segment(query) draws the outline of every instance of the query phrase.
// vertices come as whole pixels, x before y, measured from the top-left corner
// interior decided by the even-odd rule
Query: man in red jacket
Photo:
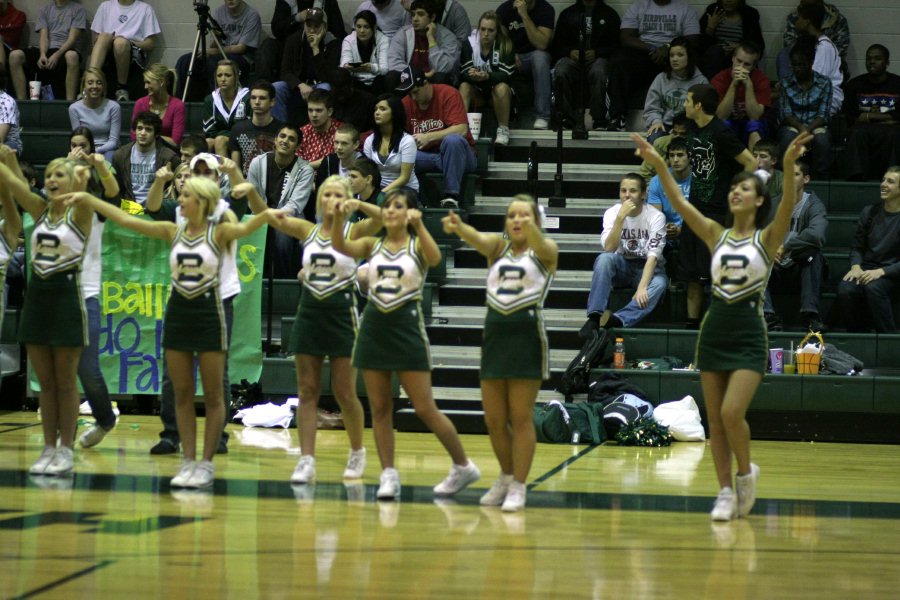
[[[469,131],[467,114],[460,93],[456,88],[442,84],[431,84],[421,71],[413,67],[408,67],[401,74],[397,91],[409,93],[402,99],[407,119],[406,130],[415,138],[418,149],[415,168],[417,176],[424,173],[438,171],[444,174],[444,198],[441,202],[441,207],[458,208],[461,185],[464,175],[476,169],[475,142]]]

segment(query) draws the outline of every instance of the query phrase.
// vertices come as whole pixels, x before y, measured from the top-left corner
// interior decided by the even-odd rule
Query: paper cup
[[[469,128],[471,134],[474,140],[478,141],[480,134],[482,119],[482,113],[467,113]]]
[[[42,85],[40,81],[29,81],[29,95],[31,100],[40,100],[41,85]]]
[[[770,350],[770,357],[771,373],[783,373],[783,355],[784,351],[783,348],[774,348]]]

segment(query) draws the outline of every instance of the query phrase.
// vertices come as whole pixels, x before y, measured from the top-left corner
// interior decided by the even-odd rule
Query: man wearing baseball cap
[[[441,202],[442,207],[458,208],[461,185],[464,175],[476,169],[475,142],[469,131],[467,114],[459,90],[449,85],[431,83],[421,71],[414,67],[408,67],[401,74],[397,91],[409,93],[402,100],[407,118],[406,131],[415,137],[417,148],[415,171],[417,176],[429,172],[442,172],[444,176],[444,198]]]

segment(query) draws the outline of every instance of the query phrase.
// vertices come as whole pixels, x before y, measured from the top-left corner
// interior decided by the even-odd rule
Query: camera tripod
[[[193,75],[195,63],[199,57],[202,68],[206,68],[207,51],[206,36],[210,32],[212,23],[213,41],[220,53],[222,58],[227,58],[225,52],[217,34],[221,32],[221,27],[210,15],[210,10],[208,4],[202,4],[195,2],[194,9],[197,13],[199,18],[197,28],[198,29],[187,72],[183,94],[182,101],[186,101],[189,93],[191,80]]]

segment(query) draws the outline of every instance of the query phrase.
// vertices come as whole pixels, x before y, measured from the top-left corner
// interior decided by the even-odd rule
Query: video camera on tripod
[[[226,38],[223,28],[210,14],[208,0],[193,0],[193,7],[199,18],[197,26],[198,30],[188,68],[182,101],[187,99],[194,70],[195,63],[199,62],[203,66],[206,62],[207,56],[206,35],[212,31],[212,41],[218,50],[221,57],[227,56],[221,43]]]

